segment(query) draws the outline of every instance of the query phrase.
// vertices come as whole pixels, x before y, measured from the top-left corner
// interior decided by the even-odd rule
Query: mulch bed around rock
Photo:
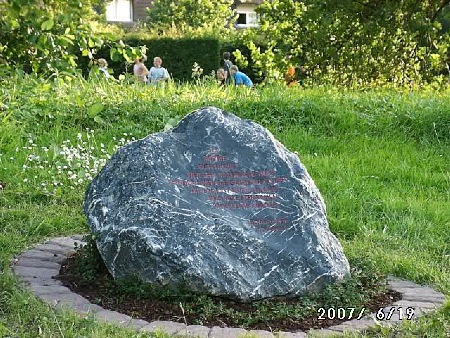
[[[67,287],[74,292],[83,296],[91,302],[104,308],[122,313],[138,319],[149,321],[165,320],[184,323],[185,319],[189,325],[198,324],[210,327],[214,326],[227,327],[236,326],[226,314],[206,319],[194,314],[183,314],[183,310],[179,303],[147,298],[134,298],[127,295],[115,296],[110,293],[110,285],[114,281],[105,269],[94,281],[84,281],[72,273],[74,257],[69,257],[62,265],[58,279]],[[291,318],[281,318],[274,320],[260,322],[244,327],[248,329],[278,331],[306,331],[310,329],[325,328],[346,321],[337,319],[319,319],[319,313],[301,320],[295,320]],[[375,312],[380,308],[387,306],[401,299],[401,294],[390,289],[377,295],[364,305],[366,309],[365,313]],[[255,310],[248,304],[221,299],[222,304],[247,313]]]

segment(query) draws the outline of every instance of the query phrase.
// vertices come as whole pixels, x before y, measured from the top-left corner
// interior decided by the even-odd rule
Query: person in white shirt
[[[149,74],[150,80],[152,85],[157,85],[170,79],[169,73],[168,72],[165,68],[161,67],[162,61],[163,60],[159,57],[155,57],[154,60],[154,66],[150,68]]]

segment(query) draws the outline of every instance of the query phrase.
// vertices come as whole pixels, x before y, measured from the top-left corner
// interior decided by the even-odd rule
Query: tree
[[[260,29],[249,34],[248,45],[256,62],[265,58],[263,65],[270,67],[269,74],[286,68],[288,64],[305,65],[313,78],[348,85],[357,85],[362,83],[407,85],[429,80],[434,76],[446,69],[447,55],[447,48],[450,44],[448,35],[441,34],[439,19],[442,12],[449,8],[450,1],[384,0],[306,0],[301,2],[292,0],[274,0],[265,2],[256,9],[260,16]],[[253,44],[255,40],[269,42],[260,46]]]
[[[163,30],[169,27],[175,27],[182,30],[184,27],[193,28],[210,28],[222,30],[227,26],[234,23],[236,16],[235,12],[232,8],[234,0],[181,0],[177,1],[169,0],[154,0],[151,7],[148,10],[148,16],[147,21],[149,26],[156,29]]]
[[[27,71],[38,73],[53,73],[63,71],[73,71],[77,64],[77,59],[81,56],[92,57],[93,50],[100,47],[103,41],[95,36],[90,22],[98,17],[92,7],[103,8],[105,1],[101,0],[9,0],[0,4],[0,62],[11,68],[23,68]]]

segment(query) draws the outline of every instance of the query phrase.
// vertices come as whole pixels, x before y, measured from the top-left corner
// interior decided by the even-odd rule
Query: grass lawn
[[[331,231],[337,234],[349,259],[362,259],[373,262],[381,271],[432,286],[450,297],[450,104],[449,93],[429,92],[425,93],[384,91],[360,92],[320,88],[301,90],[273,86],[250,91],[223,90],[207,83],[196,85],[170,85],[163,90],[126,83],[110,83],[77,79],[42,79],[15,77],[0,80],[0,279],[0,337],[144,337],[148,336],[97,322],[89,317],[82,317],[70,312],[54,311],[26,291],[12,274],[9,266],[14,256],[47,238],[88,232],[81,206],[86,185],[114,151],[126,142],[169,127],[192,110],[208,105],[213,105],[263,124],[289,149],[298,153],[325,199]],[[405,323],[398,329],[379,329],[365,335],[347,335],[354,337],[450,337],[450,301],[442,309],[413,323]],[[161,332],[154,337],[169,337]]]

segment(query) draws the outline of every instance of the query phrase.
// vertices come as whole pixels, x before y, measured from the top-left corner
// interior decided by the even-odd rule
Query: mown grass
[[[120,144],[163,129],[193,110],[206,105],[213,105],[232,112],[241,117],[255,120],[271,130],[286,147],[297,152],[319,188],[326,202],[330,227],[342,242],[347,256],[351,259],[363,258],[374,263],[382,271],[432,286],[450,296],[450,106],[448,92],[406,92],[380,91],[360,92],[323,88],[301,90],[272,86],[250,91],[222,90],[211,84],[185,85],[171,85],[163,90],[140,86],[127,81],[115,84],[98,81],[41,79],[19,76],[0,80],[0,180],[4,188],[0,193],[0,337],[142,337],[147,336],[116,328],[67,312],[56,312],[42,304],[20,286],[12,274],[9,265],[14,256],[32,245],[50,237],[84,232],[88,230],[80,207],[90,171]],[[398,329],[381,329],[365,337],[447,337],[450,330],[450,306],[447,301],[446,307],[416,323],[406,323]],[[69,161],[69,155],[59,155],[65,140],[71,140],[73,153],[90,155],[89,160]],[[79,183],[70,178],[69,171],[84,179]]]

